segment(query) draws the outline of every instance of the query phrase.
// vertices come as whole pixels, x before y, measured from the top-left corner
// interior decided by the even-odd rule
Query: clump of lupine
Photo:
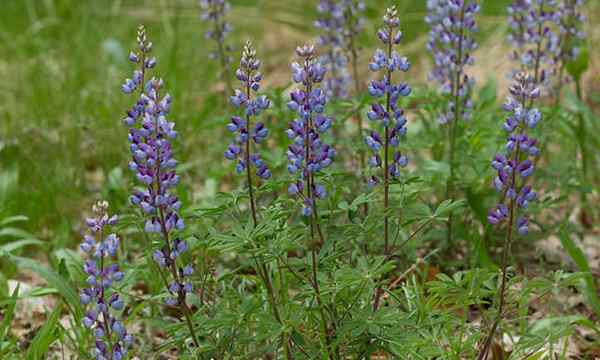
[[[169,296],[166,301],[167,305],[179,308],[185,317],[195,345],[199,345],[190,319],[191,311],[186,302],[186,295],[192,292],[192,284],[189,278],[193,272],[192,265],[178,265],[178,260],[188,248],[186,241],[177,237],[177,232],[184,228],[184,222],[178,213],[182,204],[172,190],[180,181],[175,169],[177,162],[173,156],[171,140],[177,138],[177,133],[174,129],[175,124],[167,119],[170,110],[172,99],[169,94],[161,95],[164,80],[154,77],[144,83],[145,70],[152,68],[157,61],[144,61],[151,49],[151,44],[147,39],[144,28],[140,27],[137,38],[138,50],[130,54],[130,60],[142,68],[134,71],[133,86],[128,86],[128,79],[123,87],[124,93],[132,93],[138,86],[141,90],[137,101],[132,109],[128,111],[124,122],[129,128],[129,139],[132,158],[128,166],[135,174],[140,185],[130,197],[131,203],[139,207],[146,218],[144,231],[149,234],[158,234],[162,241],[161,247],[153,252],[153,259],[158,265],[161,272],[166,271],[172,278],[166,286]]]
[[[232,60],[229,54],[231,47],[226,44],[225,37],[232,31],[232,27],[225,19],[226,13],[232,8],[227,0],[200,0],[199,4],[202,11],[201,16],[202,20],[206,21],[211,23],[212,29],[205,32],[205,38],[215,41],[216,46],[216,50],[209,53],[210,59],[218,60],[221,66],[221,79],[225,82],[227,94],[229,94],[233,91],[230,75],[230,65]]]
[[[252,127],[252,118],[258,116],[271,105],[265,94],[254,98],[251,96],[260,89],[260,83],[263,75],[259,72],[260,62],[256,56],[256,51],[248,40],[243,50],[240,65],[236,72],[236,77],[242,85],[242,89],[236,89],[230,100],[233,105],[244,110],[244,118],[234,115],[227,127],[229,131],[236,134],[234,142],[230,144],[224,154],[227,159],[237,161],[236,170],[238,174],[246,171],[252,216],[255,225],[257,221],[256,206],[253,193],[252,166],[256,169],[256,175],[265,180],[271,178],[271,173],[267,166],[258,153],[253,152],[253,143],[257,145],[264,141],[268,135],[268,130],[262,122],[256,122],[253,129],[249,132]]]
[[[344,50],[344,31],[345,19],[344,4],[336,0],[320,0],[317,9],[320,17],[315,22],[315,26],[322,31],[318,44],[320,49],[326,49],[325,53],[319,58],[322,64],[327,67],[328,73],[325,80],[324,88],[327,94],[330,99],[338,99],[348,97],[348,88],[351,80],[347,70],[348,60]]]
[[[562,0],[558,5],[556,13],[557,17],[558,29],[559,34],[558,39],[557,49],[554,60],[556,67],[555,71],[558,75],[557,83],[559,92],[562,84],[569,81],[569,78],[565,76],[564,72],[567,64],[575,60],[579,56],[581,42],[585,37],[585,33],[582,29],[582,25],[585,20],[585,16],[582,13],[583,0]]]
[[[296,53],[301,59],[301,63],[294,62],[292,66],[293,74],[292,80],[301,86],[291,92],[291,100],[288,104],[289,108],[299,116],[291,122],[286,134],[294,142],[288,148],[287,154],[288,160],[288,171],[294,175],[298,175],[298,180],[289,185],[288,191],[290,195],[302,197],[304,203],[302,211],[303,215],[317,217],[316,200],[325,198],[326,194],[325,186],[317,182],[316,175],[332,163],[335,153],[333,147],[324,143],[320,137],[332,126],[332,119],[324,114],[326,99],[325,92],[317,85],[324,80],[326,69],[316,58],[315,47],[311,45],[305,45],[296,49]]]
[[[122,321],[118,320],[115,314],[123,309],[124,303],[120,295],[111,288],[113,284],[122,280],[124,275],[116,259],[119,246],[119,237],[114,233],[109,233],[109,227],[116,225],[118,221],[117,215],[109,216],[108,211],[108,202],[99,200],[93,207],[94,216],[85,220],[90,233],[84,236],[84,240],[79,248],[91,257],[84,264],[84,270],[88,277],[86,281],[89,286],[80,292],[80,300],[83,305],[89,308],[83,319],[84,326],[93,330],[95,338],[95,345],[92,356],[99,360],[118,360],[126,358],[128,349],[133,345],[133,338],[127,331]]]
[[[508,8],[508,18],[510,31],[508,39],[513,48],[511,58],[520,63],[520,69],[514,72],[523,71],[530,72],[537,83],[547,85],[549,81],[552,65],[555,55],[558,51],[558,37],[552,29],[552,25],[556,22],[555,0],[514,0]]]
[[[530,130],[535,128],[542,118],[539,110],[533,106],[533,102],[540,97],[540,86],[531,75],[524,73],[517,73],[514,82],[509,89],[510,94],[502,108],[509,113],[503,125],[504,130],[508,133],[504,153],[496,154],[490,165],[498,172],[493,182],[494,187],[501,195],[501,200],[488,214],[488,221],[491,225],[498,226],[506,223],[506,235],[503,248],[501,268],[501,283],[499,293],[499,304],[497,316],[484,343],[478,359],[483,359],[489,348],[503,313],[507,278],[507,259],[515,232],[522,236],[528,235],[529,229],[529,217],[525,214],[530,203],[536,199],[537,194],[527,182],[534,170],[534,163],[532,159],[539,155],[540,151],[537,145],[537,140],[527,134]]]
[[[428,13],[425,20],[431,27],[427,49],[433,54],[434,62],[430,78],[440,83],[441,87],[441,92],[449,96],[448,108],[440,115],[439,120],[440,124],[452,123],[461,119],[466,120],[471,117],[472,103],[470,99],[474,79],[467,74],[466,67],[474,63],[472,52],[478,47],[472,35],[478,30],[475,18],[480,8],[476,1],[469,0],[431,0],[427,1]]]
[[[372,81],[368,86],[370,95],[377,99],[367,114],[368,118],[379,127],[383,127],[383,134],[376,130],[371,130],[365,138],[365,142],[372,152],[369,162],[370,166],[375,169],[381,169],[383,177],[384,195],[383,203],[384,217],[384,254],[388,256],[390,251],[389,236],[389,215],[388,210],[390,203],[389,194],[390,182],[400,176],[400,169],[406,166],[408,162],[407,156],[397,149],[406,133],[407,120],[403,109],[399,107],[398,103],[401,97],[407,97],[411,92],[411,88],[407,83],[394,81],[393,75],[398,72],[408,72],[410,64],[407,58],[400,56],[394,48],[401,42],[402,34],[400,28],[400,21],[395,6],[387,9],[383,19],[384,26],[377,31],[377,37],[385,47],[385,50],[377,49],[369,65],[370,71],[382,73],[381,79]],[[368,183],[370,189],[380,183],[379,176],[375,174],[369,178]],[[374,306],[376,310],[381,291],[378,290]]]

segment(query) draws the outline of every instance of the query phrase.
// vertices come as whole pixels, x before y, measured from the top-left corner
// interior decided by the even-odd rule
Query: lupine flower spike
[[[488,212],[488,222],[494,226],[500,226],[506,224],[506,235],[503,249],[501,269],[502,276],[499,294],[499,305],[497,316],[485,341],[477,359],[481,360],[485,357],[490,346],[503,312],[507,279],[507,259],[515,232],[523,237],[529,233],[529,218],[526,214],[529,204],[537,199],[537,195],[531,185],[527,184],[534,170],[534,163],[532,159],[539,155],[540,151],[536,139],[528,135],[529,130],[534,129],[541,120],[541,113],[531,104],[540,97],[540,86],[531,75],[524,73],[517,73],[514,82],[509,89],[509,96],[502,108],[509,113],[503,125],[504,130],[508,133],[504,152],[495,155],[490,165],[498,172],[493,182],[493,186],[501,195],[501,201]]]
[[[511,59],[519,63],[520,67],[515,73],[521,71],[530,73],[537,84],[548,86],[549,82],[551,67],[558,49],[559,38],[552,30],[552,25],[556,20],[557,15],[555,11],[556,0],[514,0],[508,8],[510,33],[508,39],[513,48]]]
[[[403,109],[398,106],[399,98],[407,96],[412,92],[410,86],[404,82],[394,83],[393,75],[398,72],[408,72],[410,65],[408,59],[399,55],[393,48],[401,42],[402,33],[399,29],[400,20],[397,16],[397,10],[393,7],[387,9],[384,21],[385,26],[378,30],[377,36],[385,46],[385,50],[377,49],[369,65],[370,71],[383,73],[381,79],[372,81],[369,85],[369,94],[378,100],[371,105],[371,109],[366,116],[375,124],[383,127],[383,133],[373,129],[365,138],[365,142],[372,152],[369,163],[372,168],[383,168],[385,199],[384,206],[387,210],[389,200],[388,191],[390,179],[399,177],[399,170],[407,165],[408,161],[407,157],[398,150],[394,150],[392,155],[389,149],[397,149],[405,136],[407,120]],[[370,177],[368,185],[372,188],[381,182],[378,174]]]
[[[317,9],[320,17],[315,22],[315,26],[322,31],[318,41],[319,48],[325,49],[325,53],[319,59],[327,69],[327,74],[324,85],[328,99],[340,99],[348,97],[348,87],[350,83],[350,78],[347,69],[348,60],[343,48],[344,42],[344,7],[341,2],[332,0],[320,0]]]
[[[116,314],[123,309],[124,303],[120,295],[111,288],[113,284],[123,279],[123,273],[116,260],[120,238],[114,233],[110,233],[109,228],[117,224],[118,219],[117,215],[109,216],[108,211],[108,202],[99,200],[93,207],[94,216],[86,220],[86,224],[89,230],[89,234],[85,235],[84,240],[80,246],[81,250],[89,256],[84,265],[84,270],[88,277],[86,281],[89,287],[83,289],[80,294],[80,301],[88,309],[83,320],[84,326],[92,330],[95,337],[95,347],[93,351],[94,358],[100,360],[118,360],[126,358],[128,349],[133,345],[133,338],[127,331],[122,321],[118,320]]]
[[[520,72],[515,78],[515,82],[510,88],[510,95],[503,107],[505,111],[510,113],[503,126],[508,135],[504,154],[497,154],[492,161],[492,167],[498,172],[493,185],[502,195],[502,201],[493,209],[489,212],[488,219],[491,224],[497,225],[507,220],[512,224],[512,219],[517,212],[525,212],[529,205],[536,197],[536,193],[532,189],[531,185],[526,185],[526,181],[534,171],[533,160],[540,152],[536,139],[527,135],[528,130],[535,128],[541,119],[541,114],[539,110],[531,106],[532,102],[540,96],[540,87],[535,84],[535,80],[529,75]],[[517,220],[518,225],[515,230],[521,235],[528,235],[528,218],[524,215]]]
[[[144,229],[148,234],[157,234],[163,242],[161,248],[154,251],[153,258],[161,270],[170,274],[171,282],[165,285],[169,294],[166,301],[167,305],[180,308],[184,315],[195,345],[199,346],[191,321],[191,312],[186,301],[186,295],[192,291],[192,285],[189,278],[193,271],[192,266],[180,264],[180,256],[188,249],[186,241],[177,237],[177,232],[184,228],[184,222],[178,213],[182,204],[171,191],[180,181],[175,169],[177,162],[173,157],[171,141],[178,136],[174,128],[175,124],[167,119],[170,110],[172,98],[169,94],[161,95],[164,80],[153,77],[144,84],[144,70],[136,70],[134,74],[141,73],[135,87],[140,87],[140,94],[134,107],[127,114],[125,122],[130,128],[128,137],[132,156],[129,167],[135,174],[140,186],[133,193],[130,198],[131,203],[139,207],[146,218]],[[131,61],[135,63],[149,53],[151,46],[147,41],[145,31],[141,27],[138,36],[138,52],[130,55]],[[143,61],[140,65],[143,69],[150,69]]]
[[[365,4],[363,0],[342,0],[340,1],[343,12],[342,45],[347,57],[349,58],[349,62],[352,73],[352,79],[355,95],[361,94],[363,90],[363,84],[360,78],[358,70],[359,64],[359,52],[358,37],[364,27],[364,19],[363,14],[365,10]],[[355,116],[357,128],[357,136],[360,142],[363,138],[363,119],[359,111],[355,111]],[[359,150],[359,173],[363,175],[366,167],[366,157],[364,151]],[[368,211],[368,204],[365,204],[365,215]]]
[[[563,84],[567,83],[570,79],[564,74],[565,68],[567,64],[573,61],[579,56],[581,43],[585,37],[582,27],[586,17],[582,14],[583,0],[561,0],[558,6],[556,14],[556,22],[558,23],[559,33],[554,62],[556,68],[554,72],[558,74],[557,85],[557,92],[560,96],[560,90]]]
[[[236,134],[234,142],[230,144],[224,154],[227,159],[237,161],[236,172],[240,174],[245,172],[248,184],[251,210],[254,224],[257,224],[257,211],[253,191],[252,168],[256,169],[255,174],[264,180],[271,178],[271,172],[258,153],[253,152],[253,144],[260,144],[268,135],[268,130],[262,122],[256,122],[252,128],[252,118],[259,115],[270,106],[270,102],[265,95],[252,97],[259,89],[262,75],[259,71],[260,62],[256,57],[256,51],[248,40],[243,50],[240,65],[236,72],[236,78],[240,81],[242,89],[236,89],[234,94],[230,99],[231,103],[236,107],[244,109],[243,117],[233,116],[226,128],[231,132]]]
[[[325,187],[317,181],[317,175],[331,164],[336,153],[334,149],[322,141],[321,135],[328,131],[332,124],[332,119],[323,114],[326,102],[325,92],[317,85],[324,80],[326,69],[320,62],[316,61],[314,46],[305,45],[296,49],[297,54],[301,59],[301,63],[292,63],[293,79],[300,87],[292,91],[288,107],[297,114],[297,118],[291,122],[286,134],[294,142],[288,148],[288,170],[290,174],[298,176],[298,180],[290,184],[288,190],[289,194],[302,198],[304,204],[302,211],[303,215],[317,219],[316,199],[322,199],[326,197]],[[311,221],[313,232],[316,221]]]
[[[232,60],[229,54],[231,48],[226,44],[225,39],[227,35],[232,31],[232,27],[225,19],[226,14],[230,9],[230,4],[225,0],[200,0],[199,3],[202,11],[201,16],[202,20],[206,21],[211,23],[212,29],[205,32],[205,38],[215,41],[216,46],[216,50],[211,52],[209,55],[211,59],[218,60],[221,66],[221,79],[225,82],[227,94],[231,94],[233,90],[230,74],[230,65]]]
[[[479,12],[480,8],[476,1],[470,0],[427,0],[428,14],[425,19],[431,27],[427,49],[432,52],[434,59],[434,66],[429,78],[440,83],[442,92],[450,97],[447,110],[438,118],[441,124],[458,121],[460,119],[466,120],[470,118],[472,106],[470,95],[474,81],[466,72],[466,67],[474,63],[472,52],[477,48],[477,44],[474,40],[472,34],[478,30],[475,20],[475,16]]]
[[[400,108],[398,103],[401,97],[406,97],[411,93],[411,89],[406,82],[394,82],[393,75],[398,72],[408,72],[410,65],[408,59],[398,54],[394,49],[400,42],[402,38],[402,33],[399,28],[400,24],[396,8],[392,7],[387,9],[383,18],[384,26],[378,30],[377,36],[386,49],[377,49],[369,65],[370,71],[382,73],[381,79],[372,81],[369,85],[369,94],[378,100],[371,105],[371,109],[367,114],[370,121],[384,131],[380,133],[377,129],[371,131],[365,138],[365,142],[372,152],[369,163],[372,168],[382,170],[384,193],[384,252],[387,256],[390,250],[389,241],[389,219],[388,210],[390,201],[389,196],[389,189],[391,180],[400,177],[400,169],[407,165],[409,159],[398,148],[407,131],[406,127],[407,121],[404,110]],[[372,188],[381,182],[378,175],[372,175],[368,181],[368,186]],[[378,291],[374,307],[377,309],[380,291]]]

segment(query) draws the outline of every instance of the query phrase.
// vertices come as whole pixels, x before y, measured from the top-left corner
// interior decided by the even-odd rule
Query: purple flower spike
[[[231,103],[236,107],[241,108],[244,112],[243,118],[238,116],[233,116],[227,126],[228,130],[237,135],[224,154],[227,159],[236,161],[236,172],[240,174],[245,173],[248,184],[251,209],[254,223],[256,224],[257,218],[253,189],[252,176],[253,167],[257,176],[264,180],[269,179],[272,175],[268,167],[258,154],[254,152],[254,147],[267,139],[269,131],[263,122],[252,122],[253,118],[259,116],[262,112],[270,107],[270,100],[264,95],[256,96],[256,92],[260,89],[260,83],[262,79],[262,75],[259,71],[261,63],[256,56],[256,51],[249,40],[245,45],[242,54],[239,67],[236,72],[236,77],[240,81],[241,89],[235,89],[235,95],[231,97]]]
[[[180,255],[188,248],[185,241],[175,237],[184,227],[184,222],[179,213],[181,203],[172,190],[179,184],[179,177],[175,169],[177,162],[174,157],[171,141],[177,134],[174,123],[168,120],[172,99],[169,94],[162,95],[164,83],[161,79],[153,77],[145,82],[144,86],[139,86],[140,93],[135,105],[128,113],[134,115],[128,138],[132,157],[129,168],[134,171],[141,187],[133,192],[131,199],[133,204],[139,206],[146,218],[144,229],[150,234],[159,233],[163,243],[162,247],[154,251],[153,258],[159,266],[159,271],[165,271],[164,276],[172,276],[171,281],[177,284],[183,289],[182,268],[178,266]],[[151,47],[147,41],[145,32],[141,26],[138,35],[138,50],[135,54],[141,60],[137,63],[142,67],[140,83],[144,83],[144,78],[153,66],[154,58],[151,63],[146,61]],[[186,302],[186,293],[182,290],[177,293],[176,304],[188,319],[191,311]],[[199,345],[192,326],[188,326],[196,347]],[[122,273],[115,269],[111,277],[116,280],[122,277]]]
[[[250,161],[253,157],[250,137],[255,144],[259,144],[267,138],[268,134],[268,130],[264,124],[260,122],[256,122],[254,127],[250,130],[252,116],[259,116],[262,112],[270,107],[270,102],[266,96],[251,97],[260,87],[260,82],[262,78],[262,74],[258,71],[260,67],[260,62],[256,57],[256,51],[248,40],[244,48],[240,62],[240,67],[236,70],[237,77],[240,81],[242,89],[235,89],[235,95],[231,97],[231,102],[234,106],[242,108],[244,112],[245,119],[238,116],[233,116],[230,123],[227,125],[227,129],[236,135],[234,142],[228,148],[225,153],[225,157],[230,160],[234,160],[241,164],[242,171],[246,168],[246,164],[250,164],[255,165],[258,170],[263,169],[262,173],[266,173],[266,166],[261,161],[258,165],[255,161]]]
[[[231,7],[229,3],[225,0],[199,0],[201,12],[201,19],[206,22],[210,23],[211,29],[205,32],[205,38],[214,41],[216,49],[208,54],[210,58],[219,62],[222,68],[221,79],[225,81],[227,94],[231,93],[232,89],[230,75],[230,65],[233,59],[228,55],[232,48],[226,44],[225,38],[233,29],[231,25],[227,22],[225,18]]]
[[[82,249],[91,256],[84,264],[84,271],[88,276],[87,281],[88,287],[81,290],[80,295],[81,304],[89,308],[83,320],[83,325],[92,330],[96,338],[95,347],[92,352],[98,358],[112,359],[109,349],[119,349],[121,356],[126,356],[128,348],[133,344],[122,341],[126,335],[131,337],[121,322],[117,320],[115,312],[120,311],[124,308],[124,301],[111,287],[112,283],[122,281],[123,275],[116,262],[110,263],[110,259],[115,259],[119,240],[118,236],[113,233],[106,235],[110,226],[116,225],[118,221],[118,216],[108,216],[108,202],[99,200],[92,208],[94,217],[85,220],[91,235],[85,235]],[[105,330],[115,326],[113,324],[119,324],[119,332],[106,332]]]
[[[320,0],[317,9],[319,17],[315,23],[315,27],[322,31],[318,43],[320,49],[325,49],[325,53],[320,58],[321,64],[328,69],[328,75],[324,85],[324,88],[329,99],[335,99],[346,98],[348,95],[348,89],[351,79],[347,69],[348,61],[345,50],[345,39],[344,32],[348,5],[340,1],[334,0]]]
[[[307,216],[316,215],[316,198],[323,199],[326,195],[325,187],[317,181],[317,175],[331,164],[335,155],[335,150],[321,140],[321,136],[329,130],[332,123],[332,119],[323,114],[325,105],[327,101],[325,94],[318,86],[324,79],[326,69],[317,61],[314,46],[305,45],[296,49],[297,55],[301,58],[301,62],[292,64],[292,80],[300,86],[292,92],[288,106],[298,117],[291,122],[287,131],[288,136],[293,142],[288,148],[288,171],[292,174],[297,175],[298,179],[287,188],[290,195],[300,197],[304,200],[303,215]]]
[[[369,86],[369,93],[378,101],[371,105],[371,109],[367,113],[368,119],[382,128],[383,131],[372,130],[364,139],[365,143],[373,153],[369,163],[372,168],[381,168],[381,159],[384,159],[383,170],[385,187],[389,185],[388,177],[395,178],[400,176],[399,169],[407,165],[407,157],[396,151],[394,155],[390,154],[390,148],[398,148],[406,133],[406,125],[407,121],[403,111],[398,105],[399,98],[410,95],[410,87],[404,83],[395,83],[392,78],[395,73],[408,71],[410,65],[407,59],[401,56],[394,50],[394,46],[399,44],[396,40],[401,38],[401,32],[399,28],[400,21],[395,8],[388,8],[384,17],[384,26],[377,33],[379,39],[387,50],[376,49],[368,69],[374,72],[382,72],[381,79],[372,81]],[[373,175],[369,182],[370,189],[378,183],[377,175]]]
[[[510,33],[508,39],[513,48],[510,58],[519,64],[519,68],[513,74],[519,71],[531,73],[537,85],[548,86],[553,64],[560,51],[560,38],[552,29],[560,14],[556,12],[556,0],[513,0],[511,5],[507,7]]]
[[[581,46],[585,37],[585,33],[582,29],[586,17],[582,14],[584,2],[583,0],[560,0],[557,9],[555,19],[559,29],[557,43],[554,47],[554,57],[553,61],[555,65],[554,73],[559,75],[557,82],[557,91],[560,96],[560,87],[571,80],[565,73],[565,68],[567,64],[575,60],[579,55]]]
[[[470,96],[474,81],[465,71],[467,66],[473,65],[474,61],[472,53],[478,47],[472,35],[479,30],[474,18],[479,12],[480,8],[475,0],[427,0],[428,15],[424,18],[431,28],[427,48],[432,53],[434,61],[433,69],[428,78],[438,82],[442,93],[447,94],[450,99],[448,108],[440,115],[439,124],[446,124],[460,119],[467,120],[471,117],[471,107]]]
[[[541,119],[541,114],[536,108],[532,108],[533,101],[539,97],[539,86],[533,77],[524,73],[517,73],[514,82],[509,89],[510,94],[503,108],[509,113],[504,126],[507,133],[506,154],[496,154],[491,163],[492,168],[497,172],[493,185],[502,195],[502,202],[488,213],[488,220],[491,225],[498,225],[507,218],[512,227],[509,231],[516,230],[518,234],[524,236],[528,234],[528,229],[529,220],[524,214],[515,222],[519,212],[524,212],[537,197],[537,193],[526,182],[533,173],[535,168],[532,159],[540,153],[537,144],[537,140],[527,135],[527,131],[535,126]]]

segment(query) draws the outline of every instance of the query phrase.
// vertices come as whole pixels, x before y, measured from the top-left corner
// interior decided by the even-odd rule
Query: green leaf
[[[38,263],[37,261],[9,254],[9,256],[17,265],[21,269],[27,269],[36,273],[46,280],[49,286],[55,288],[69,305],[70,309],[78,322],[82,319],[82,310],[79,301],[79,297],[75,288],[71,284],[69,280],[61,276],[51,269]]]
[[[3,312],[4,318],[0,326],[0,338],[7,339],[8,335],[8,330],[10,329],[11,325],[15,312],[16,303],[19,294],[20,284],[17,284],[16,288],[8,301],[8,306],[5,307]]]
[[[36,239],[31,238],[29,239],[24,239],[16,241],[11,242],[0,246],[0,252],[4,251],[9,253],[26,246],[34,245],[38,246],[42,246],[45,244],[41,241]]]
[[[44,324],[39,330],[28,348],[26,355],[26,359],[31,360],[42,359],[47,353],[49,346],[58,338],[59,332],[57,331],[57,325],[62,309],[63,308],[59,306],[52,312]]]
[[[434,216],[437,218],[444,217],[444,216],[449,214],[462,207],[466,204],[464,200],[454,201],[447,199],[442,202],[435,211]]]
[[[24,222],[29,220],[29,218],[25,216],[21,215],[17,215],[15,216],[9,216],[5,218],[0,221],[0,226],[5,226],[12,223],[19,222]]]
[[[570,237],[567,232],[566,226],[562,225],[560,232],[560,240],[562,245],[575,263],[580,271],[584,273],[584,284],[583,289],[585,297],[593,311],[600,317],[600,300],[598,297],[596,287],[587,258],[586,258],[584,253]]]

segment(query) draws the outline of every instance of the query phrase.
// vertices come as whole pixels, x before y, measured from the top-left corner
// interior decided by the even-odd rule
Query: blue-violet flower
[[[95,347],[92,353],[97,360],[120,360],[126,358],[128,349],[133,345],[133,338],[127,331],[125,327],[115,314],[124,309],[124,302],[117,292],[112,289],[113,284],[122,280],[124,275],[116,260],[110,261],[116,258],[119,245],[119,237],[114,233],[109,233],[108,228],[117,224],[118,216],[108,216],[108,202],[99,200],[93,207],[94,217],[86,219],[86,224],[90,233],[84,236],[84,240],[80,246],[81,250],[90,256],[84,263],[84,271],[87,276],[86,282],[88,286],[80,292],[80,302],[88,309],[83,319],[84,326],[93,330],[95,338]]]

